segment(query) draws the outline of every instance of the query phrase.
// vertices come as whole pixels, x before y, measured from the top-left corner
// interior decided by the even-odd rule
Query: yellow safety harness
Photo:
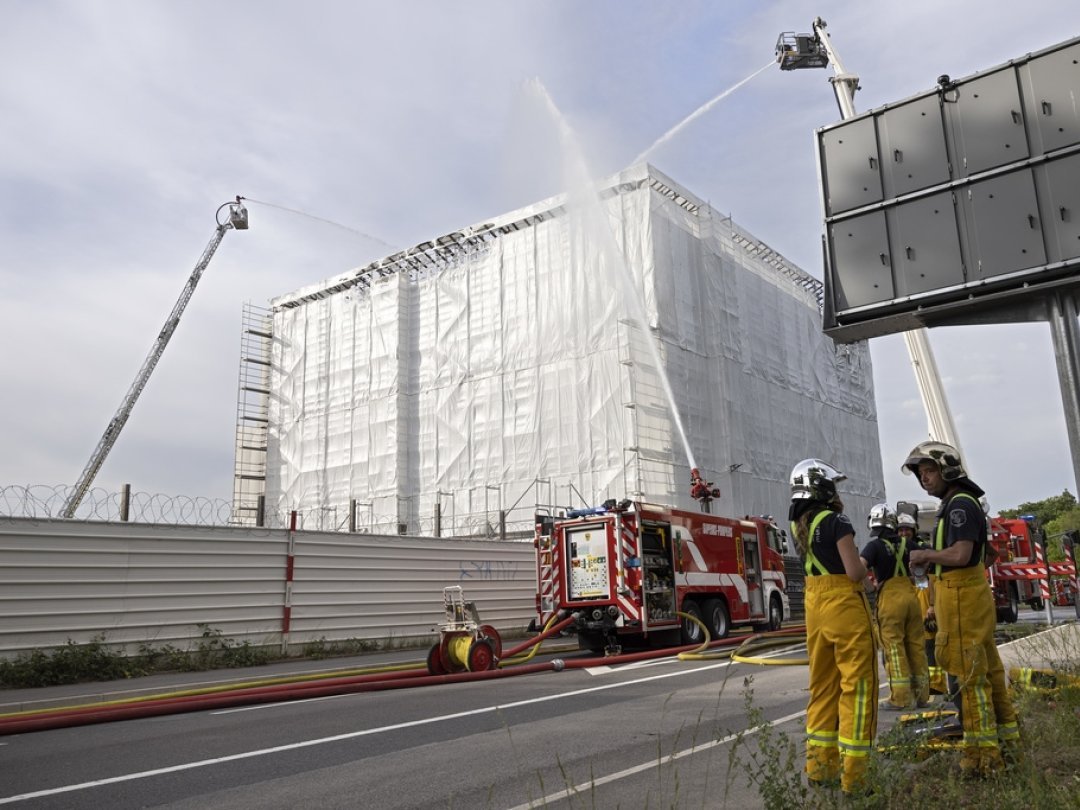
[[[807,576],[822,575],[828,575],[829,573],[820,562],[813,553],[812,547],[812,543],[815,532],[823,521],[832,512],[826,509],[818,513],[812,520],[809,526],[808,533],[806,559],[804,565],[804,571]],[[796,522],[792,520],[791,524],[792,536],[796,537],[797,526]]]
[[[903,557],[907,550],[906,542],[906,538],[899,538],[899,548],[883,536],[882,539],[894,553],[895,557],[895,562],[893,576],[895,578],[899,576],[908,576],[908,572],[903,564]]]

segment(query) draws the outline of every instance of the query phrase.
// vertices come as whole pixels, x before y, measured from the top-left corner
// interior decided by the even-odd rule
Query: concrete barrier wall
[[[141,646],[193,649],[207,629],[239,644],[300,646],[313,642],[405,640],[430,637],[443,620],[443,587],[461,584],[466,599],[475,603],[482,619],[504,634],[522,630],[534,615],[535,568],[531,542],[478,541],[223,527],[183,527],[126,523],[0,518],[0,655],[8,659],[26,651],[87,642],[103,636],[106,643],[134,652]]]

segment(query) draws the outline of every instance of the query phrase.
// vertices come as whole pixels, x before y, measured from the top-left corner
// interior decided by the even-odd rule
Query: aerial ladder
[[[782,33],[777,41],[776,54],[781,70],[824,68],[832,63],[834,74],[830,79],[843,121],[855,117],[854,95],[859,86],[859,76],[846,71],[827,33],[825,21],[818,17],[812,24],[812,34]],[[964,457],[931,347],[926,328],[917,328],[903,333],[916,380],[927,417],[929,438],[952,445]]]
[[[237,196],[235,202],[228,202],[219,206],[215,215],[216,227],[214,235],[204,250],[133,382],[87,463],[63,508],[62,517],[71,519],[85,496],[128,419],[134,406],[162,355],[202,275],[222,241],[226,232],[231,229],[248,230],[248,213],[242,202],[243,197]],[[222,220],[222,212],[227,209],[226,218]]]

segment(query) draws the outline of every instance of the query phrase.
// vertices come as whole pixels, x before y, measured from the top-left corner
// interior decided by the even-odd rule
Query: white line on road
[[[643,677],[615,684],[608,684],[580,689],[548,696],[533,698],[451,714],[417,720],[294,743],[160,768],[0,798],[0,805],[8,804],[29,799],[68,793],[106,785],[130,781],[294,750],[440,722],[455,720],[465,717],[501,711],[518,707],[556,700],[668,678],[730,666],[731,661],[724,661],[716,664]]]
[[[599,786],[619,780],[678,760],[755,733],[766,727],[772,727],[805,716],[806,710],[775,719],[764,726],[755,727],[700,745],[695,745],[662,758],[658,762],[654,759],[606,776],[591,778],[589,782],[580,784],[511,808],[509,810],[529,810],[536,807],[546,807],[550,803],[582,793],[587,793]]]

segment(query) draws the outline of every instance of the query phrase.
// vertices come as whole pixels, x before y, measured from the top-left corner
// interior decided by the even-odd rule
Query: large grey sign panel
[[[818,130],[818,159],[825,214],[825,332],[843,343],[929,325],[1041,319],[1039,303],[1050,291],[1080,293],[1080,37],[968,77],[939,84],[939,88]]]

